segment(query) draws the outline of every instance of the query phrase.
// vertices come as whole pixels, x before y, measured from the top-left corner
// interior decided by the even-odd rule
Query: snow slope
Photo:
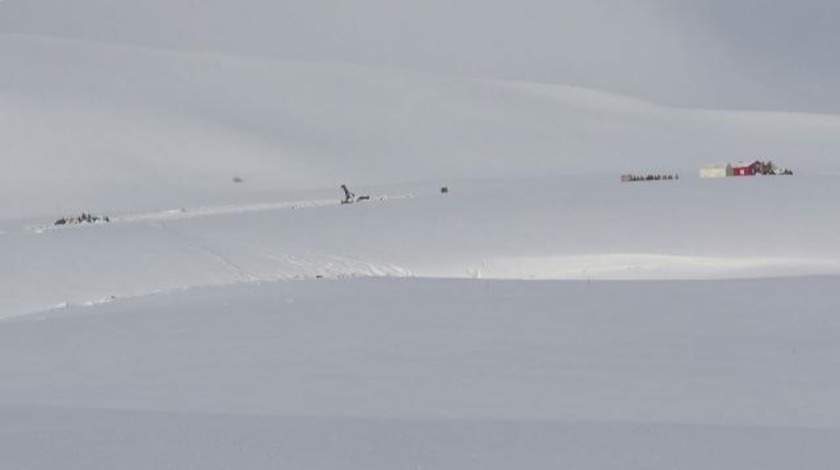
[[[384,468],[501,469],[524,466],[531,468],[624,469],[705,469],[710,468],[769,469],[807,468],[816,470],[831,469],[836,458],[837,432],[823,429],[621,423],[490,421],[403,420],[250,416],[188,413],[162,413],[48,408],[14,407],[0,412],[6,426],[15,425],[15,432],[0,445],[7,468],[53,469],[57,461],[66,469],[111,468],[137,469],[158,468],[334,468],[357,469]]]
[[[837,359],[838,351],[838,277],[719,282],[549,282],[390,280],[312,281],[191,291],[53,313],[0,324],[0,436],[0,457],[15,468],[107,468],[230,468],[294,467],[299,468],[552,468],[568,466],[583,469],[743,468],[747,469],[834,468],[840,456]]]
[[[0,462],[12,468],[267,468],[396,468],[837,468],[840,419],[836,373],[840,222],[835,207],[840,197],[840,117],[672,108],[582,88],[451,78],[392,69],[166,51],[45,37],[0,35],[0,285]],[[795,177],[696,180],[699,165],[763,155],[797,171]],[[678,172],[679,181],[621,184],[619,172]],[[54,227],[54,219],[83,212],[112,216],[112,223]],[[340,183],[374,197],[367,203],[339,205]]]
[[[622,184],[616,178],[594,176],[487,181],[455,184],[447,197],[427,186],[369,188],[374,200],[345,207],[338,203],[339,190],[309,194],[313,199],[196,208],[139,214],[116,215],[110,224],[52,227],[50,219],[31,226],[8,226],[0,240],[0,251],[5,261],[0,267],[0,318],[73,305],[82,305],[203,286],[284,280],[370,276],[535,279],[717,279],[840,273],[840,256],[835,237],[840,232],[833,202],[840,199],[836,177],[777,177],[704,181],[685,178],[674,182]]]
[[[840,146],[840,117],[675,109],[581,88],[447,78],[397,70],[171,52],[51,38],[1,35],[0,61],[13,65],[0,78],[0,138],[0,254],[3,258],[0,317],[200,286],[283,279],[384,275],[441,277],[549,278],[702,278],[837,273],[832,201],[837,200],[833,174],[840,171],[835,155]],[[770,156],[808,179],[710,182],[693,181],[699,164],[757,155]],[[117,222],[109,226],[46,230],[55,219],[84,211],[113,216]],[[622,186],[616,182],[618,172],[681,171],[680,183]],[[336,207],[339,183],[389,199],[366,207]],[[441,184],[453,184],[453,196],[444,200],[434,193]]]
[[[58,39],[0,34],[0,61],[7,65],[0,79],[0,160],[5,170],[0,175],[0,219],[51,216],[80,211],[103,212],[150,210],[228,202],[243,192],[284,191],[335,187],[338,183],[377,184],[414,181],[597,172],[697,170],[698,165],[763,155],[803,172],[840,172],[835,156],[840,148],[840,119],[830,116],[707,111],[670,108],[580,88],[457,79],[389,69],[173,52]],[[233,187],[230,181],[237,174],[248,182],[247,189]]]

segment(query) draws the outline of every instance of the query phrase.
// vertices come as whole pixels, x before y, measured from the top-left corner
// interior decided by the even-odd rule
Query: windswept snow
[[[834,398],[840,390],[840,379],[833,373],[840,320],[835,311],[840,297],[836,277],[791,279],[685,282],[623,282],[493,281],[394,279],[325,280],[205,289],[109,303],[91,308],[76,308],[3,322],[0,332],[0,366],[4,379],[0,400],[2,404],[213,413],[399,418],[680,423],[690,424],[834,428],[840,426],[840,407]]]
[[[601,469],[732,468],[780,469],[832,469],[840,457],[837,357],[839,325],[837,277],[719,282],[525,282],[373,279],[346,281],[314,281],[193,291],[70,310],[0,324],[0,455],[9,468],[128,468],[239,468],[292,467],[485,469],[519,467]]]

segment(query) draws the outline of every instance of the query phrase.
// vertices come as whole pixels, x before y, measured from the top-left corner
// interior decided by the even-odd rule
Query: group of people
[[[626,174],[621,176],[621,181],[624,182],[652,181],[663,181],[678,180],[680,175],[676,174],[658,174],[638,175]]]
[[[107,216],[102,217],[100,216],[95,216],[90,214],[82,213],[81,215],[73,217],[63,217],[59,219],[55,222],[55,225],[79,224],[84,223],[106,222],[110,222],[110,218]]]

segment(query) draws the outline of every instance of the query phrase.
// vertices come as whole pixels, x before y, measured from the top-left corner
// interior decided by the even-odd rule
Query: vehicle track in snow
[[[333,199],[289,201],[267,203],[259,203],[239,205],[202,206],[191,208],[183,208],[141,213],[132,213],[110,217],[110,222],[98,221],[99,222],[62,225],[42,224],[25,226],[25,232],[39,234],[51,231],[69,230],[107,226],[113,224],[159,222],[218,216],[247,213],[286,210],[297,210],[341,206],[340,202]],[[384,195],[373,197],[357,204],[383,203],[392,200],[410,199],[416,197],[412,194],[401,194],[399,195]]]

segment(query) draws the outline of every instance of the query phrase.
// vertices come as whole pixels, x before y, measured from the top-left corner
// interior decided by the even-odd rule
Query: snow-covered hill
[[[585,88],[450,77],[389,68],[169,50],[28,35],[0,34],[0,385],[0,465],[4,468],[544,468],[837,468],[840,410],[835,403],[839,289],[840,116],[674,108]],[[757,156],[794,169],[796,176],[698,180],[699,166]],[[680,173],[679,180],[637,183],[618,182],[620,173]],[[54,226],[55,219],[84,212],[111,217],[109,223]],[[372,199],[347,206],[339,203],[341,183]],[[87,24],[68,13],[70,30]]]
[[[683,178],[678,181],[623,184],[616,177],[581,176],[501,180],[452,184],[446,196],[430,185],[358,188],[373,195],[373,200],[348,206],[339,204],[340,189],[285,195],[291,199],[199,207],[114,216],[111,223],[54,227],[50,218],[27,225],[8,225],[0,239],[0,250],[6,262],[0,266],[0,310],[7,316],[210,285],[367,276],[536,279],[714,279],[840,273],[840,256],[835,237],[840,231],[834,205],[840,197],[836,176],[811,176],[744,178],[712,181]]]
[[[226,202],[244,192],[277,191],[335,187],[338,183],[373,184],[511,176],[628,171],[681,171],[693,174],[701,164],[763,156],[805,173],[840,172],[840,118],[829,116],[726,112],[674,109],[580,88],[446,78],[398,70],[170,52],[50,38],[1,35],[0,59],[6,66],[0,80],[0,159],[5,169],[0,175],[1,218],[62,215],[78,211],[109,212],[158,209]],[[249,183],[243,188],[230,184],[235,175]]]

